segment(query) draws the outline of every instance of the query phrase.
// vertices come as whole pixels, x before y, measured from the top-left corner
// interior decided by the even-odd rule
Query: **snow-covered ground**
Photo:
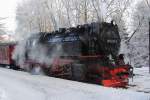
[[[134,68],[134,72],[135,76],[134,75],[133,79],[130,79],[130,82],[129,82],[131,86],[130,87],[129,89],[136,91],[148,93],[150,94],[150,78],[149,67],[143,67],[141,68]]]
[[[66,80],[49,77],[38,75],[31,75],[25,72],[15,71],[13,70],[0,68],[0,100],[150,100],[150,94],[146,93],[142,93],[129,90],[121,89],[116,89],[104,87],[98,85],[94,85],[83,83]]]

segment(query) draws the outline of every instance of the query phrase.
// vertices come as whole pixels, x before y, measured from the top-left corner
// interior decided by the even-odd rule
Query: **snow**
[[[149,67],[144,67],[140,68],[134,68],[134,72],[135,76],[134,75],[133,79],[130,80],[130,85],[131,85],[130,89],[133,90],[141,92],[149,93],[150,95],[150,78]]]
[[[48,77],[40,75],[30,75],[29,73],[7,69],[0,68],[0,100],[107,100],[150,100],[150,94],[137,92],[129,90],[123,89],[117,89],[104,87],[97,85],[88,84],[79,82],[77,82],[66,80],[50,77]]]

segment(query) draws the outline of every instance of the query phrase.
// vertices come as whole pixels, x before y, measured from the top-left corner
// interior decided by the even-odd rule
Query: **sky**
[[[12,31],[12,34],[15,30],[16,26],[15,15],[16,11],[15,11],[17,6],[17,2],[18,3],[22,0],[0,0],[0,17],[5,18],[2,22],[5,23],[5,28],[8,32],[9,30],[11,34]]]

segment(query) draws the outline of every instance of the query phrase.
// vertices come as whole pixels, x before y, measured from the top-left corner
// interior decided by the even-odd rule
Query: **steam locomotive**
[[[131,72],[132,68],[129,64],[125,64],[123,57],[123,54],[118,54],[119,52],[121,39],[118,31],[118,27],[113,22],[109,23],[104,22],[98,23],[95,22],[90,24],[78,25],[77,27],[65,28],[60,28],[60,29],[50,33],[40,33],[34,34],[27,39],[25,46],[25,56],[24,67],[21,67],[28,71],[31,71],[37,69],[35,68],[40,68],[45,74],[51,76],[61,78],[78,81],[85,82],[87,82],[99,84],[109,87],[126,87],[128,84],[128,79]]]

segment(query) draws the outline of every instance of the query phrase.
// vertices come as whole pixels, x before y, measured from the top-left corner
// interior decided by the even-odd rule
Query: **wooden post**
[[[149,19],[149,36],[150,34],[150,17]],[[149,65],[149,75],[150,73],[150,64]],[[150,52],[149,55],[150,57]],[[150,58],[149,61],[150,62]],[[150,43],[150,40],[149,41]],[[150,46],[150,45],[149,44],[149,46]]]

